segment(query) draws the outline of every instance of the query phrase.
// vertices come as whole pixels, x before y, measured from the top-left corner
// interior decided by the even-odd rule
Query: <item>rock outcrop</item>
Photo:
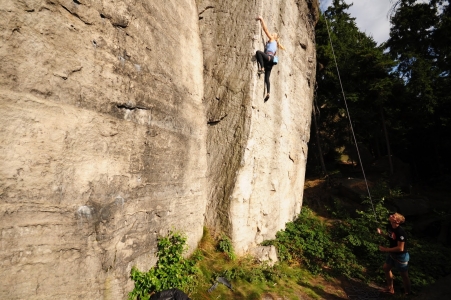
[[[208,192],[207,225],[230,234],[237,252],[241,254],[268,238],[274,238],[276,232],[299,213],[301,208],[307,150],[310,128],[311,104],[313,96],[316,63],[314,39],[314,27],[316,7],[311,5],[314,1],[224,1],[198,0],[200,30],[204,53],[204,76],[206,113],[209,124],[207,142],[209,192]],[[286,49],[277,51],[281,62],[273,68],[271,75],[271,98],[264,103],[265,90],[263,78],[258,78],[256,63],[253,59],[256,50],[262,50],[267,39],[255,17],[262,15],[271,32],[278,32]]]
[[[133,286],[128,275],[133,264],[145,271],[155,263],[156,238],[173,230],[182,230],[187,236],[190,249],[194,249],[201,237],[204,225],[230,235],[239,255],[248,252],[264,239],[270,238],[299,212],[301,206],[316,61],[313,29],[317,11],[317,0],[243,1],[166,0],[162,1],[104,0],[5,0],[0,7],[0,111],[2,118],[0,135],[0,299],[124,299]],[[254,17],[262,14],[270,28],[279,32],[286,50],[279,54],[281,62],[273,69],[271,98],[265,104],[263,80],[256,76],[255,50],[263,48],[263,34]]]

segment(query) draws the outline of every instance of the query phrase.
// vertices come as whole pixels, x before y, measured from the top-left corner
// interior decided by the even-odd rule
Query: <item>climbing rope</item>
[[[361,158],[358,146],[353,127],[350,114],[349,112],[345,94],[344,91],[338,66],[335,55],[333,45],[329,28],[329,25],[326,17],[324,14],[324,18],[326,22],[326,26],[332,51],[333,56],[336,68],[339,81],[347,113],[351,130],[353,138],[356,148],[359,161],[363,175],[367,190],[371,205],[376,221],[378,220],[376,212],[373,203],[371,195],[366,177]]]

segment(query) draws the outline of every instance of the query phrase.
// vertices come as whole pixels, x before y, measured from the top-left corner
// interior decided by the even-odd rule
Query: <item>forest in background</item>
[[[410,0],[392,1],[393,6],[387,17],[391,21],[390,37],[386,42],[379,45],[369,36],[359,31],[354,20],[347,11],[351,5],[342,0],[334,0],[332,5],[322,14],[316,28],[317,57],[318,65],[316,78],[317,82],[313,113],[307,172],[325,175],[341,155],[348,154],[358,161],[355,154],[355,141],[359,146],[359,153],[369,154],[373,162],[383,157],[390,158],[390,173],[396,172],[396,167],[391,158],[396,158],[409,165],[409,184],[424,183],[449,183],[451,143],[450,130],[451,114],[450,95],[451,13],[448,1],[432,0],[426,3]]]

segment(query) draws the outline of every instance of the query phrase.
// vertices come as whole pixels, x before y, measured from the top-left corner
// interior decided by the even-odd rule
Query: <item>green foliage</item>
[[[188,260],[181,257],[185,249],[186,238],[181,233],[171,233],[166,237],[161,237],[158,241],[158,261],[155,267],[146,272],[139,271],[136,267],[132,267],[131,276],[136,288],[129,294],[129,299],[149,299],[151,290],[156,292],[176,287],[191,294],[193,299],[247,299],[254,297],[258,299],[265,293],[276,293],[290,299],[301,290],[313,298],[322,298],[315,291],[321,290],[320,286],[313,286],[308,282],[316,273],[327,278],[344,275],[348,277],[383,284],[385,279],[381,268],[386,256],[378,250],[378,245],[386,245],[386,241],[376,233],[376,227],[385,228],[389,211],[384,205],[386,198],[395,197],[399,194],[390,190],[386,181],[382,181],[372,188],[372,199],[362,199],[363,208],[350,213],[338,197],[329,209],[334,219],[326,222],[318,217],[312,210],[305,206],[296,220],[286,224],[286,229],[277,233],[275,240],[265,241],[264,245],[273,245],[277,246],[280,262],[273,266],[257,262],[251,257],[236,258],[229,238],[224,235],[217,242],[205,231],[200,246]],[[403,226],[408,233],[408,247],[411,258],[409,273],[413,287],[417,290],[432,283],[438,278],[451,272],[451,263],[446,256],[450,249],[430,240],[426,240],[413,236],[410,226]],[[233,285],[233,291],[220,284],[211,294],[206,292],[218,276],[227,278]],[[400,278],[395,272],[395,285],[401,285]]]
[[[448,136],[451,129],[451,96],[449,92],[451,68],[451,9],[448,1],[431,0],[427,1],[401,0],[395,1],[391,15],[390,39],[378,46],[372,38],[359,31],[353,18],[348,12],[352,1],[333,0],[331,5],[322,13],[315,29],[318,67],[316,77],[317,87],[314,103],[314,125],[312,129],[309,151],[316,151],[308,154],[309,173],[328,164],[335,161],[337,149],[348,149],[355,144],[353,137],[377,159],[390,154],[401,159],[415,167],[417,179],[429,180],[434,177],[448,175],[451,169],[451,160],[446,158],[451,150],[451,140]],[[354,135],[350,134],[350,123],[352,123]]]
[[[198,285],[195,290],[191,295],[193,299],[250,299],[254,297],[261,300],[261,295],[268,293],[274,293],[286,299],[298,299],[300,291],[305,292],[306,289],[297,283],[309,279],[313,276],[306,269],[294,268],[285,263],[278,263],[273,266],[256,261],[255,258],[249,256],[241,257],[237,257],[232,261],[220,248],[219,244],[222,239],[218,240],[213,239],[206,230],[199,247],[202,252],[203,260],[198,263],[200,273],[197,278]],[[210,294],[207,290],[212,287],[218,277],[224,277],[233,285],[233,291],[220,283]]]
[[[435,0],[423,1],[399,0],[391,16],[390,38],[386,44],[388,52],[398,63],[394,73],[404,81],[404,92],[390,105],[398,107],[399,119],[403,120],[402,126],[405,138],[402,152],[395,153],[398,157],[414,162],[416,157],[422,156],[426,158],[414,163],[417,171],[422,177],[430,178],[432,174],[449,173],[450,167],[450,162],[442,158],[447,156],[451,149],[451,141],[446,135],[450,131],[451,119],[450,107],[451,97],[449,91],[451,68],[450,60],[451,22],[449,1],[439,1]],[[434,150],[430,151],[433,144]]]
[[[410,239],[409,246],[409,252],[412,261],[409,268],[409,274],[413,285],[420,286],[425,286],[434,283],[439,278],[449,275],[451,272],[451,262],[449,259],[450,248],[434,241],[421,239],[414,236]]]
[[[396,62],[385,52],[383,46],[378,46],[375,41],[357,28],[355,21],[347,11],[352,5],[342,0],[334,0],[332,5],[323,13],[316,27],[317,55],[319,66],[316,78],[318,86],[314,103],[317,116],[318,139],[312,139],[311,143],[315,145],[319,143],[326,162],[336,160],[336,149],[344,149],[349,152],[355,149],[355,143],[350,132],[350,120],[352,116],[352,122],[357,141],[371,151],[371,146],[384,143],[381,117],[382,111],[389,120],[392,112],[386,104],[390,102],[393,95],[392,90],[402,82],[390,73]],[[309,155],[308,157],[310,164],[314,164],[314,159],[319,156]],[[312,130],[312,136],[317,135]],[[313,150],[318,147],[308,147]]]
[[[393,197],[398,194],[389,189],[386,181],[382,181],[373,188],[373,199],[363,199],[362,204],[368,208],[364,210],[356,210],[354,216],[350,215],[337,198],[331,212],[335,220],[326,223],[316,216],[312,210],[304,206],[296,221],[286,224],[286,229],[277,233],[275,240],[266,242],[265,244],[272,244],[277,247],[280,260],[299,263],[315,274],[321,274],[327,276],[344,275],[351,278],[357,278],[362,280],[383,283],[385,279],[381,267],[385,259],[385,254],[379,251],[378,245],[387,245],[387,241],[376,233],[376,228],[385,228],[389,214],[388,210],[385,206],[386,195]],[[421,239],[412,234],[412,228],[407,225],[403,225],[408,235],[408,249],[411,256],[411,263],[409,263],[409,276],[414,288],[419,289],[434,282],[438,278],[445,276],[451,272],[451,262],[448,258],[449,248],[429,239]]]
[[[253,258],[249,257],[245,257],[240,263],[240,264],[224,270],[216,275],[219,276],[224,277],[229,280],[238,280],[245,281],[249,283],[274,283],[278,282],[282,278],[287,277],[287,275],[283,273],[282,268],[280,265],[271,266],[265,263],[260,264],[256,264]]]
[[[234,253],[233,246],[231,241],[227,236],[223,234],[219,242],[218,247],[219,250],[224,253],[228,256],[230,260],[235,260],[236,257]]]
[[[342,274],[350,277],[353,275],[361,273],[363,267],[355,263],[356,258],[352,251],[352,248],[346,245],[361,245],[361,240],[352,235],[345,236],[339,229],[343,230],[347,225],[345,223],[329,224],[324,223],[318,218],[314,214],[309,208],[303,207],[300,215],[294,222],[286,223],[286,230],[277,232],[276,239],[272,243],[277,247],[280,261],[296,262],[306,266],[313,274],[326,274],[329,270],[336,274]],[[336,236],[335,233],[341,233],[341,236]]]
[[[197,271],[196,264],[202,257],[200,253],[196,251],[192,259],[185,259],[182,255],[186,249],[186,237],[180,233],[174,232],[170,232],[168,236],[159,238],[158,243],[157,250],[158,261],[155,267],[151,268],[148,272],[141,272],[136,267],[132,267],[130,278],[136,283],[133,291],[129,293],[129,300],[139,299],[144,300],[149,299],[150,292],[157,292],[173,288],[177,288],[186,292],[192,290],[195,285]]]

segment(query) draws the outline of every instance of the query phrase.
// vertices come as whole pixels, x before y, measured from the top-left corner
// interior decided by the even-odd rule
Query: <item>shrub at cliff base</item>
[[[158,249],[157,253],[158,259],[156,265],[147,272],[141,272],[134,266],[131,271],[131,279],[136,283],[133,291],[129,293],[129,300],[133,300],[137,299],[144,300],[148,300],[151,296],[150,292],[158,292],[175,288],[179,289],[185,292],[192,291],[195,285],[197,271],[196,264],[201,256],[194,254],[191,259],[187,259],[183,258],[183,254],[186,250],[186,237],[180,233],[174,232],[170,232],[168,236],[159,238],[158,243]]]

